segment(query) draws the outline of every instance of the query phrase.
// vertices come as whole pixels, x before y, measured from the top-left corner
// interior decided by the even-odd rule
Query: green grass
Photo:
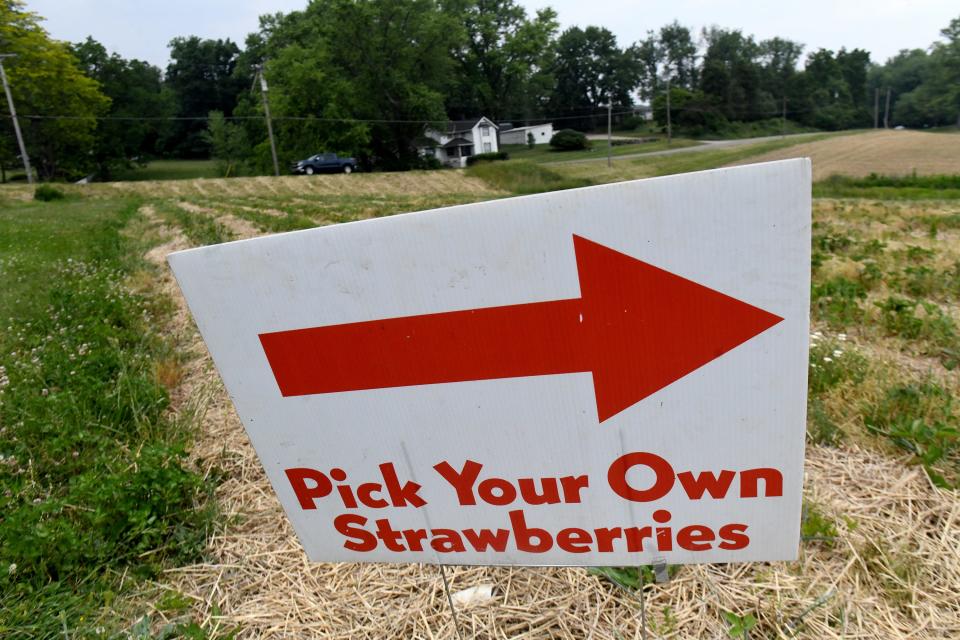
[[[116,181],[172,180],[178,180],[204,178],[214,178],[219,177],[216,161],[212,160],[153,160],[143,167],[137,167],[117,173]]]
[[[482,163],[466,169],[467,175],[480,178],[495,188],[521,195],[588,186],[593,183],[587,178],[566,177],[557,172],[542,165],[527,161],[512,160],[503,162]]]
[[[516,160],[525,160],[541,163],[546,163],[606,158],[608,153],[606,140],[592,140],[592,149],[577,151],[556,151],[548,145],[537,145],[532,149],[524,145],[505,145],[500,149],[509,153],[510,158]],[[611,156],[616,157],[626,155],[640,154],[698,145],[697,141],[686,139],[674,139],[669,145],[665,139],[660,140],[629,144],[616,144],[612,147]]]
[[[156,331],[172,313],[171,302],[134,286],[143,266],[138,232],[126,231],[137,222],[137,200],[71,200],[7,205],[0,212],[0,271],[5,285],[0,294],[0,420],[0,638],[104,637],[125,619],[109,613],[117,601],[168,565],[198,560],[212,519],[211,482],[188,470],[184,449],[192,434],[187,422],[173,422],[168,414],[169,397],[160,372],[177,362],[172,343]]]
[[[918,176],[882,176],[873,174],[864,178],[855,178],[836,175],[816,183],[813,190],[814,197],[853,198],[862,198],[892,200],[955,200],[960,199],[960,175]]]

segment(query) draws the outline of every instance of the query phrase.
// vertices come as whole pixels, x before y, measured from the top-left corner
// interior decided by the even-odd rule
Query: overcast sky
[[[616,34],[621,46],[633,43],[646,33],[676,19],[698,32],[702,27],[712,25],[739,29],[760,39],[779,36],[805,43],[807,52],[820,48],[862,48],[871,52],[873,61],[883,62],[903,48],[925,48],[938,38],[940,30],[960,14],[960,3],[956,0],[807,0],[803,2],[774,2],[767,0],[666,0],[642,2],[631,0],[519,0],[530,12],[551,5],[558,13],[562,27],[593,24],[607,27]],[[175,36],[197,35],[208,38],[230,38],[242,45],[246,34],[257,29],[259,14],[294,11],[306,5],[308,0],[26,0],[28,8],[46,18],[45,26],[54,38],[76,42],[90,35],[123,57],[143,59],[165,68],[168,58],[166,44]]]

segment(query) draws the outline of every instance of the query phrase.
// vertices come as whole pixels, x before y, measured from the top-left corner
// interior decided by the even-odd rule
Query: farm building
[[[427,128],[424,133],[424,137],[417,141],[418,149],[423,156],[434,156],[442,163],[449,166],[460,167],[466,166],[466,159],[474,154],[497,152],[499,148],[497,132],[498,128],[492,121],[485,117],[468,120],[450,121],[443,130]]]
[[[533,135],[534,144],[548,144],[554,133],[553,126],[551,123],[541,124],[512,128],[502,132],[500,137],[501,143],[505,145],[512,144],[528,144],[529,140],[529,135]]]

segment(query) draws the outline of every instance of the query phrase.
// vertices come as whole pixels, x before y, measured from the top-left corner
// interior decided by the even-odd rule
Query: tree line
[[[960,118],[960,17],[952,21],[928,49],[906,50],[879,66],[864,49],[814,50],[805,56],[803,44],[779,37],[761,41],[736,29],[710,27],[697,34],[677,21],[649,33],[641,40],[623,47],[612,32],[598,25],[560,30],[556,12],[549,7],[530,14],[513,0],[313,0],[303,10],[263,16],[242,47],[228,39],[174,38],[170,43],[170,62],[166,70],[110,52],[92,38],[75,44],[53,41],[21,0],[0,0],[0,53],[15,53],[5,64],[31,155],[43,179],[93,174],[106,178],[133,162],[154,157],[198,158],[218,155],[228,171],[267,172],[272,167],[258,74],[267,81],[279,156],[283,164],[322,150],[352,154],[364,164],[390,170],[415,167],[423,163],[414,146],[426,123],[481,116],[513,124],[553,121],[570,128],[589,129],[604,123],[609,104],[624,128],[639,123],[629,114],[638,100],[651,105],[657,124],[665,124],[669,89],[671,121],[680,131],[693,135],[723,134],[733,124],[785,117],[803,126],[828,130],[873,126],[876,89],[891,89],[892,124],[921,127],[955,124]],[[0,170],[19,164],[11,126],[0,132]]]

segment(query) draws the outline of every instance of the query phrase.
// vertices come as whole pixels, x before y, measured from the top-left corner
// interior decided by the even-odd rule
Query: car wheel
[[[313,175],[314,173],[314,168],[312,167],[308,167],[305,169],[305,173],[308,175]]]
[[[348,174],[352,173],[353,169],[351,165],[345,165],[343,169],[343,173]]]

